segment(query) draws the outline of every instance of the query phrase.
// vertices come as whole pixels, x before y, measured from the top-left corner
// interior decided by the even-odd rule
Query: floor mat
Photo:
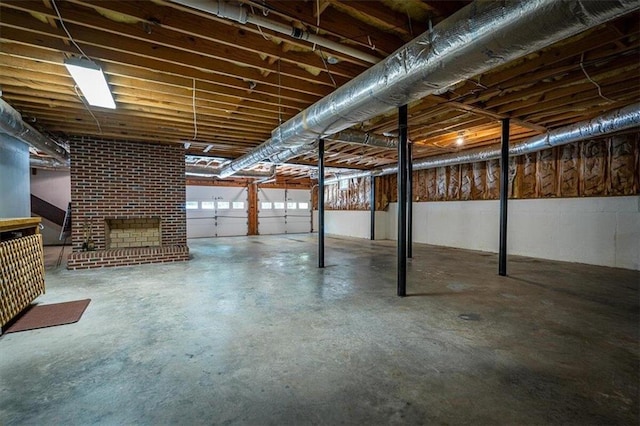
[[[29,308],[14,321],[3,333],[9,333],[74,323],[80,319],[91,300],[90,298],[82,300],[45,305],[35,305]]]

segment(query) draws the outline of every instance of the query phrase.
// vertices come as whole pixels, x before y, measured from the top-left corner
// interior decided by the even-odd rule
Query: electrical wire
[[[87,58],[87,59],[91,60],[89,56],[83,51],[73,38],[67,28],[61,15],[56,3],[56,0],[51,0],[51,2],[59,19],[61,25],[63,29],[69,38],[72,44],[76,47],[83,57]]]
[[[264,39],[270,41],[268,40],[272,40],[264,34],[262,29],[261,26],[256,24],[256,26]],[[249,6],[253,15],[255,15],[255,12],[253,8],[253,5],[250,4]],[[263,15],[264,13],[264,8],[263,10]]]
[[[282,106],[281,87],[282,87],[281,80],[281,69],[280,64],[281,60],[282,59],[278,58],[278,113],[279,125],[283,124],[282,123]]]
[[[99,121],[89,107],[88,103],[86,102],[84,97],[78,92],[78,86],[74,84],[74,91],[85,107],[86,109],[93,118],[95,121],[98,128],[100,134],[102,135],[102,130]]]
[[[327,72],[334,86],[334,88],[337,88],[337,84],[329,69],[326,61],[324,57],[324,54],[320,48],[318,46],[318,51],[320,52],[320,56],[324,65],[325,69]]]
[[[71,42],[77,49],[83,57],[91,61],[91,59],[80,47],[73,38],[70,33],[66,26],[59,10],[56,3],[56,0],[51,0],[52,6],[54,7],[56,14],[63,29]],[[100,123],[97,118],[91,110],[89,105],[86,101],[84,97],[79,93],[77,85],[74,85],[74,91],[96,123],[97,127],[99,131],[99,134],[103,134]]]
[[[197,79],[193,78],[192,102],[193,115],[194,135],[192,139],[192,140],[196,140],[198,132],[197,123],[196,102],[196,80]]]
[[[320,0],[316,0],[316,18],[317,16],[316,23],[316,35],[320,34],[319,33],[320,19]],[[315,51],[316,47],[316,43],[313,43],[312,50],[313,51]]]
[[[603,99],[610,102],[615,102],[615,101],[603,95],[601,90],[601,86],[591,78],[584,67],[583,63],[584,59],[584,51],[581,56],[580,63],[580,67],[589,82],[590,82],[596,86],[598,91],[599,96]]]

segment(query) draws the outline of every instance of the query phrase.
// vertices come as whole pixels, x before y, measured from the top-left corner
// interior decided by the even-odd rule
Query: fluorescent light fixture
[[[215,145],[210,145],[212,144],[208,145],[206,145],[208,146],[204,148],[203,152],[205,153],[210,151],[214,146]]]
[[[81,58],[69,58],[63,62],[90,105],[112,109],[116,109],[116,106],[103,72],[99,65],[90,60]]]

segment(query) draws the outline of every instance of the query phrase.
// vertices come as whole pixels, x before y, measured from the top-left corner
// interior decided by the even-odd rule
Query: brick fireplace
[[[68,258],[67,265],[68,269],[83,269],[108,266],[117,266],[189,260],[189,252],[186,242],[184,152],[181,146],[96,139],[71,140],[71,190],[73,226],[71,235],[73,251]]]

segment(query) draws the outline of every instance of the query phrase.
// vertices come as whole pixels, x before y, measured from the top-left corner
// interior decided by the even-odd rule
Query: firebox
[[[161,239],[160,218],[156,217],[138,217],[122,219],[120,218],[112,219],[105,219],[105,229],[106,233],[105,238],[106,249],[141,247],[157,247],[161,246]]]

